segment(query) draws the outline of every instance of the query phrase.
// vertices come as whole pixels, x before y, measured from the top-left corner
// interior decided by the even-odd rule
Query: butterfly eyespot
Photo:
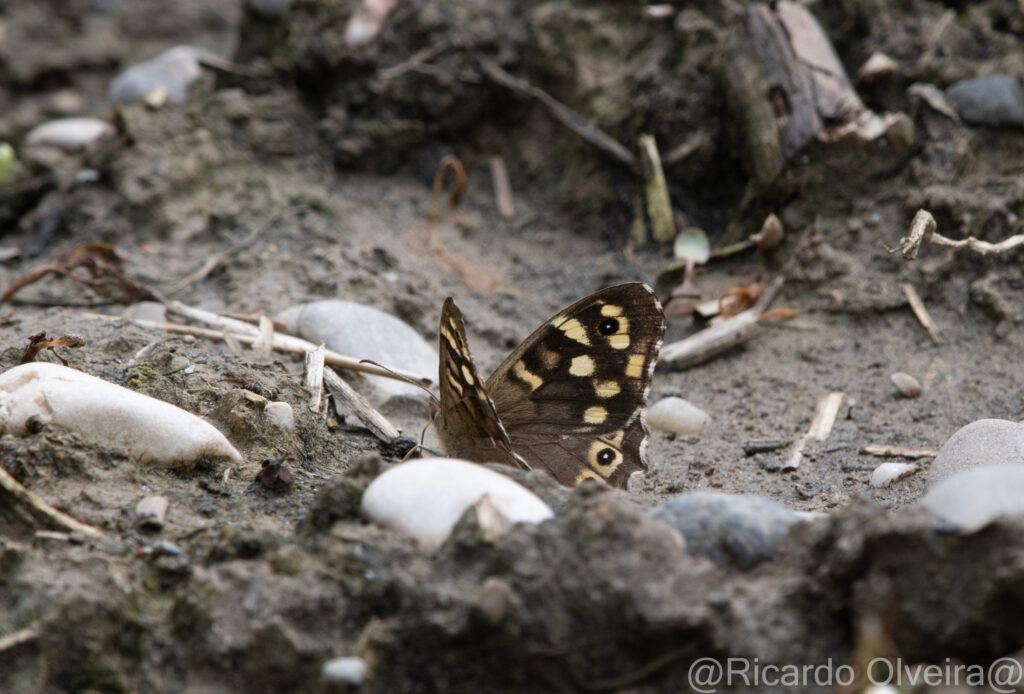
[[[597,453],[597,460],[600,465],[607,465],[615,460],[616,456],[614,449],[610,448],[604,448]]]
[[[604,318],[598,326],[598,330],[600,334],[605,336],[614,334],[618,332],[620,325],[619,320],[615,318]]]

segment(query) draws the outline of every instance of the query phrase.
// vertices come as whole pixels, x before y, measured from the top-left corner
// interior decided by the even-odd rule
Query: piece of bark
[[[324,368],[324,382],[342,409],[352,412],[371,432],[384,442],[389,442],[400,436],[400,431],[396,428],[382,415],[374,408],[356,391],[330,368]]]

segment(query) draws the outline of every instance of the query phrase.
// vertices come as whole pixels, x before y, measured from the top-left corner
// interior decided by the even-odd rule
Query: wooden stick
[[[827,440],[833,427],[844,396],[843,392],[832,392],[820,398],[817,403],[815,415],[807,432],[798,439],[790,458],[782,467],[783,472],[793,471],[799,468],[806,448],[810,441],[814,440],[819,442]]]
[[[253,350],[256,361],[264,362],[269,360],[272,353],[275,333],[273,321],[265,315],[261,315],[259,321],[258,331],[256,339],[253,343],[251,349]]]
[[[315,349],[305,353],[304,374],[304,384],[311,394],[309,402],[309,409],[314,412],[319,412],[322,400],[324,375],[325,347],[322,341]]]
[[[660,359],[682,369],[697,365],[751,338],[759,328],[758,319],[776,297],[783,286],[784,278],[780,275],[763,292],[754,306],[716,325],[711,326],[689,337],[663,347]]]
[[[515,217],[515,210],[511,185],[507,169],[503,157],[493,155],[490,159],[490,167],[495,198],[499,212],[506,220]]]
[[[934,323],[923,302],[913,286],[905,282],[902,287],[912,310],[919,321],[928,332],[935,344],[940,344],[941,342]]]
[[[40,631],[38,625],[27,627],[2,637],[0,637],[0,652],[6,651],[19,645],[37,639],[40,635]]]
[[[515,92],[532,97],[545,105],[553,116],[567,127],[593,146],[634,171],[638,168],[637,159],[627,148],[591,123],[579,113],[569,108],[541,89],[531,84],[526,80],[515,77],[501,68],[491,60],[481,59],[480,64],[485,74],[495,82]]]
[[[325,383],[338,404],[355,415],[371,432],[384,442],[389,442],[400,435],[399,431],[331,368],[325,368],[323,374]]]
[[[325,350],[325,363],[339,368],[428,386],[433,382],[429,378],[399,370],[391,370],[328,350]],[[102,314],[87,313],[81,314],[84,318],[112,321],[125,321],[146,328],[216,340],[225,340],[223,330],[230,330],[225,326],[215,329],[172,323],[125,318]],[[274,333],[274,349],[283,352],[302,354],[316,349],[316,345],[293,336]],[[239,343],[251,345],[256,339],[256,328],[243,322],[251,331],[243,334],[231,332],[231,336]],[[217,317],[216,314],[200,311],[208,316]]]
[[[938,453],[938,449],[922,449],[883,444],[875,444],[862,447],[859,451],[861,454],[879,457],[900,457],[912,460],[927,457],[935,457]]]
[[[78,533],[88,537],[99,538],[104,537],[104,533],[97,528],[81,522],[62,512],[47,503],[40,497],[23,486],[0,466],[0,490],[8,498],[5,504],[11,506],[20,505],[27,508],[30,512],[46,519],[51,524],[68,531]]]

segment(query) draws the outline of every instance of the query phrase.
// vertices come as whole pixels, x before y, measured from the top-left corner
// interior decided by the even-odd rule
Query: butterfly
[[[560,483],[573,486],[590,477],[624,489],[631,473],[646,469],[645,448],[648,434],[644,418],[653,372],[665,331],[665,319],[660,303],[650,288],[638,282],[605,288],[578,301],[545,322],[514,350],[486,381],[481,379],[470,354],[461,312],[450,296],[443,305],[440,324],[439,402],[436,417],[438,433],[448,455],[478,462],[497,462],[523,469],[545,469]]]

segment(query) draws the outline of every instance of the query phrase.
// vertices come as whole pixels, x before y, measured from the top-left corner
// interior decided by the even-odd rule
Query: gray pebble
[[[946,95],[964,121],[974,124],[1024,127],[1024,92],[1017,77],[1009,75],[996,75],[965,80],[955,83],[946,89]]]
[[[909,374],[902,372],[896,372],[890,375],[890,379],[897,388],[901,397],[909,399],[919,397],[922,392],[922,387],[919,381]]]
[[[184,103],[188,98],[190,85],[202,75],[200,60],[208,56],[212,57],[212,53],[197,47],[184,45],[174,47],[149,60],[130,67],[119,74],[112,82],[107,93],[111,101],[120,104],[129,104],[141,99],[154,90],[160,88],[166,89],[168,99],[174,103]]]
[[[1004,464],[1000,465],[984,465],[961,472],[946,479],[929,490],[918,502],[944,520],[954,524],[964,531],[972,532],[984,526],[1001,515],[1024,514],[1024,464]]]
[[[436,349],[429,344],[411,327],[397,317],[374,308],[351,302],[335,300],[325,300],[291,307],[278,314],[277,319],[285,324],[290,332],[314,343],[324,342],[328,349],[354,358],[371,360],[389,368],[419,374],[436,381],[438,374],[438,357]],[[373,392],[365,393],[377,407],[393,398],[406,398],[422,401],[429,399],[424,391],[410,384],[379,376],[366,376]]]
[[[1024,425],[1005,420],[993,419],[981,419],[966,425],[953,434],[940,449],[928,472],[928,486],[933,486],[965,470],[984,465],[1015,464],[1024,464]]]
[[[772,557],[793,523],[800,519],[795,512],[773,500],[761,496],[705,491],[698,491],[683,494],[669,499],[651,511],[649,515],[670,525],[684,536],[688,554],[705,557],[721,567],[735,567],[745,571]]]

